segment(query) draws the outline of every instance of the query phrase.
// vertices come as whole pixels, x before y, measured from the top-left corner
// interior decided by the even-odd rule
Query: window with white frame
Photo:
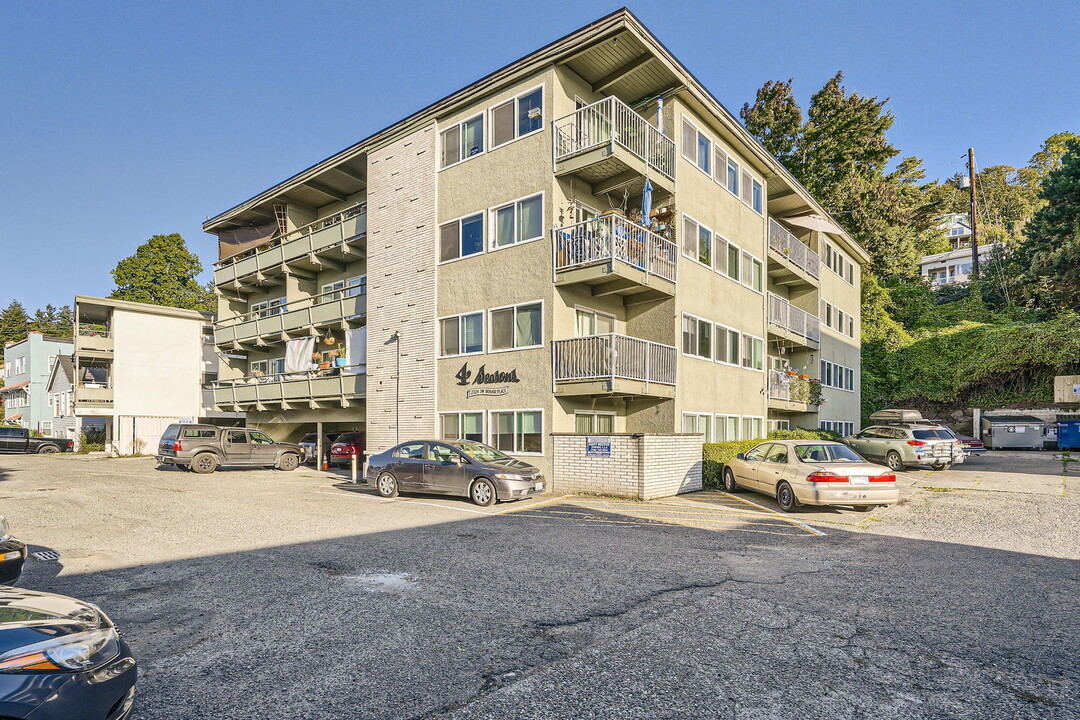
[[[440,355],[444,357],[451,356],[482,353],[483,349],[483,312],[474,312],[440,319]]]
[[[740,198],[745,204],[750,205],[752,204],[752,185],[753,179],[749,172],[742,169],[740,181]]]
[[[726,272],[729,278],[736,281],[740,281],[740,262],[741,250],[729,241],[727,245],[727,255]]]
[[[575,308],[575,337],[584,337],[611,333],[615,332],[615,316],[586,308]]]
[[[543,129],[543,87],[527,92],[513,99],[497,105],[490,110],[491,124],[491,150],[525,136]]]
[[[703,435],[703,442],[707,443],[712,441],[712,434],[711,430],[713,417],[710,413],[702,413],[684,412],[682,420],[682,432],[687,433],[697,433]]]
[[[445,262],[481,253],[484,251],[484,213],[479,213],[455,220],[440,226],[440,261]]]
[[[854,284],[854,276],[853,271],[854,263],[838,250],[829,243],[825,243],[825,264],[836,274],[850,284]]]
[[[764,418],[752,416],[744,416],[741,420],[741,435],[740,439],[747,440],[762,439],[764,436]]]
[[[682,121],[682,141],[681,146],[683,156],[705,173],[711,176],[712,149],[712,141],[702,132],[687,117],[683,116]]]
[[[491,411],[491,445],[497,449],[510,454],[543,454],[543,413],[539,410],[506,410],[506,411]]]
[[[252,376],[276,376],[285,373],[285,360],[283,356],[282,358],[265,359],[252,361],[249,366],[249,370]]]
[[[508,307],[490,310],[490,350],[495,351],[528,348],[542,345],[542,302],[532,302]]]
[[[727,153],[720,147],[719,143],[715,143],[713,153],[712,174],[714,180],[722,186],[726,184],[726,177],[728,157]]]
[[[705,359],[712,359],[712,329],[713,325],[710,321],[684,314],[683,319],[683,353],[689,355]]]
[[[484,152],[484,117],[482,113],[459,123],[454,125],[440,132],[441,148],[441,168],[446,168]]]
[[[344,297],[351,297],[364,294],[366,293],[366,276],[359,276],[329,283],[323,284],[321,302],[330,302],[335,301]]]
[[[286,311],[287,305],[285,297],[279,297],[251,304],[250,309],[251,314],[260,318],[264,318],[280,314]]]
[[[743,332],[742,337],[742,347],[741,364],[743,367],[755,370],[763,370],[764,364],[764,343],[763,339]]]
[[[518,200],[492,210],[492,231],[491,248],[496,249],[543,238],[543,193]]]
[[[752,207],[757,213],[762,214],[763,212],[763,187],[761,183],[756,180],[752,180]]]
[[[574,415],[575,421],[575,432],[581,434],[610,434],[615,432],[615,412],[588,411],[575,411]]]
[[[739,196],[740,192],[739,182],[740,170],[738,163],[733,159],[729,158],[727,162],[727,171],[726,186],[729,191],[737,197]]]
[[[440,438],[450,440],[467,440],[479,442],[483,442],[483,412],[448,412],[440,414]]]
[[[43,421],[39,423],[39,428],[41,433],[49,436],[52,432],[52,421]]]
[[[739,355],[740,333],[719,324],[714,324],[714,343],[715,349],[713,358],[716,362],[739,365]]]
[[[820,375],[819,379],[822,385],[826,387],[853,392],[855,388],[854,377],[855,372],[854,369],[834,363],[830,361],[822,359],[820,362]]]
[[[692,259],[711,268],[713,260],[713,234],[711,230],[697,222],[688,216],[684,215],[683,230],[684,236],[683,249],[685,254]]]
[[[854,422],[848,421],[836,421],[824,420],[819,423],[821,429],[838,433],[842,437],[846,437],[855,434],[855,426]]]
[[[714,416],[714,438],[716,442],[727,442],[734,441],[739,439],[740,417],[736,415],[727,415],[719,414]]]
[[[769,431],[780,430],[786,431],[791,429],[789,420],[783,419],[768,419]]]

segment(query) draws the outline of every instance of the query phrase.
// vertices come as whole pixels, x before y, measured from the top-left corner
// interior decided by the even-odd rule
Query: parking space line
[[[513,512],[518,512],[534,508],[543,505],[572,497],[573,497],[572,493],[562,496],[551,498],[522,506],[520,507],[512,507],[492,513],[487,513],[496,515],[507,514]]]
[[[377,497],[365,494],[357,493],[322,491],[314,491],[315,494],[322,494],[338,496],[355,497],[363,497],[385,503],[401,503],[425,505],[485,515],[493,515],[494,513],[470,508],[416,500],[409,498],[387,498]]]
[[[827,534],[802,522],[795,520],[767,507],[734,495],[729,493],[723,492],[722,494],[761,509],[778,517],[784,520],[800,527],[814,534],[821,536],[826,536]]]

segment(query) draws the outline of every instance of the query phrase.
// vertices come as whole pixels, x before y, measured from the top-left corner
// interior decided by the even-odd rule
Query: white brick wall
[[[368,176],[368,318],[367,451],[373,454],[414,437],[430,437],[435,431],[436,409],[436,202],[435,129],[434,123],[370,154]],[[400,352],[400,389],[397,384],[397,353]],[[401,333],[398,344],[389,340],[395,332]],[[400,436],[397,431],[395,405],[400,419]]]
[[[612,452],[610,457],[591,457],[586,455],[586,435],[554,434],[552,438],[553,469],[552,485],[555,492],[583,492],[641,499],[664,497],[701,489],[701,435],[611,435]]]

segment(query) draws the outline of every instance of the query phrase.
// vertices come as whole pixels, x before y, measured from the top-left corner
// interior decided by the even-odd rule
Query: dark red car
[[[331,446],[330,453],[330,465],[350,465],[353,457],[357,458],[358,466],[362,466],[365,447],[365,433],[352,431],[343,433],[337,437]]]

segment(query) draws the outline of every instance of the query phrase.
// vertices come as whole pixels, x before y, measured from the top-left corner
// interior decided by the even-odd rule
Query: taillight
[[[870,482],[895,482],[896,478],[894,473],[890,472],[881,475],[875,476],[871,476],[869,479]]]
[[[911,446],[923,446],[927,445],[927,443],[923,441],[917,440],[910,440],[906,443]]]
[[[173,444],[173,451],[177,452],[181,452],[183,450],[182,443],[180,440],[176,440]]]
[[[806,479],[809,482],[848,482],[849,478],[845,476],[836,475],[831,473],[823,472],[816,472],[808,475]]]

